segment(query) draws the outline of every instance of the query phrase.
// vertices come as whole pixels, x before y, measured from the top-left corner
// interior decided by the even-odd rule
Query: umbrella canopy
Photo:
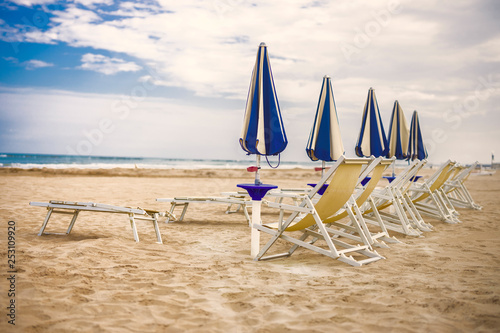
[[[373,88],[370,88],[368,94],[367,100],[364,107],[361,127],[359,137],[355,149],[356,155],[360,157],[368,157],[372,155],[376,157],[387,155],[389,149],[387,140],[380,115],[379,109]]]
[[[258,50],[256,60],[253,71],[248,94],[243,129],[239,141],[243,150],[250,154],[265,155],[277,155],[285,149],[288,143],[283,125],[270,64],[266,43],[261,43]]]
[[[424,144],[420,128],[419,120],[417,111],[414,111],[411,121],[410,134],[408,148],[408,155],[409,153],[408,159],[414,160],[417,159],[421,160],[427,158],[428,154]]]
[[[324,76],[321,91],[314,121],[307,144],[306,150],[307,154],[312,161],[322,160],[325,161],[334,161],[344,154],[344,149],[340,132],[338,119],[330,76]]]
[[[389,158],[396,157],[396,159],[403,160],[408,157],[409,127],[408,123],[401,107],[398,101],[396,100],[393,107],[389,129],[388,141],[389,145],[389,150],[387,156]]]

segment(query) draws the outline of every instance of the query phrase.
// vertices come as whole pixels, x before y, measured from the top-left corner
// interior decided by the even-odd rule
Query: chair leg
[[[251,219],[249,213],[248,214],[248,209],[246,204],[244,204],[243,207],[243,212],[246,219],[248,223],[249,227],[252,227]]]
[[[161,234],[158,225],[158,214],[156,213],[154,213],[152,217],[153,219],[153,224],[157,238],[157,243],[162,244],[163,244],[162,241]]]
[[[351,203],[348,202],[344,207],[352,223],[352,225],[356,230],[361,240],[364,244],[369,246],[370,250],[375,242],[364,220],[363,219],[361,224],[352,210],[357,208],[357,205],[355,206]],[[362,216],[358,208],[355,214],[360,214],[356,216]]]
[[[372,197],[370,196],[368,200],[368,202],[372,210],[373,214],[374,217],[382,231],[385,234],[389,237],[390,237],[385,224],[384,224],[382,219],[376,206],[374,201]]]
[[[185,204],[180,217],[179,219],[179,223],[181,221],[183,221],[183,219],[187,211],[189,204],[190,203],[185,203]]]
[[[464,184],[461,184],[461,188],[463,192],[467,198],[467,200],[470,204],[473,209],[480,210],[482,209],[482,206],[474,202],[474,201],[470,193],[467,188],[466,188]]]
[[[428,232],[433,230],[424,223],[423,219],[418,219],[417,215],[414,212],[411,206],[414,204],[403,195],[400,194],[399,198],[411,220],[413,223],[412,225],[419,230]]]
[[[167,218],[165,222],[165,223],[169,223],[172,216],[175,216],[173,215],[175,207],[175,203],[171,203],[171,207],[169,212],[168,210]]]
[[[136,226],[134,218],[134,214],[129,214],[129,218],[133,232],[133,235],[136,242],[139,242],[139,237],[138,235]]]
[[[400,221],[403,230],[406,235],[415,236],[419,236],[423,233],[411,227],[410,221],[409,221],[407,216],[402,205],[401,200],[405,200],[401,198],[400,199],[397,195],[393,195],[393,205],[395,209],[397,215]]]
[[[238,213],[241,208],[242,208],[242,204],[237,204],[229,203],[227,207],[225,213],[225,214],[229,214]],[[236,207],[233,211],[232,209],[233,205],[236,205]]]
[[[293,254],[298,247],[299,249],[299,245],[295,244],[288,250],[289,255]],[[309,236],[310,235],[306,232],[304,232],[299,239],[299,240],[304,242]],[[319,239],[315,237],[315,238],[308,243],[313,244]],[[311,229],[313,229],[313,227],[314,227],[318,228],[315,226],[312,226]]]
[[[317,225],[320,232],[323,236],[325,241],[326,242],[331,254],[330,256],[333,258],[338,258],[340,255],[335,246],[328,232],[319,215],[316,211],[314,211],[313,216],[316,221],[316,225]],[[312,207],[312,202],[311,205]]]
[[[38,234],[38,236],[41,236],[44,232],[45,229],[52,214],[53,210],[53,208],[49,208],[46,217]]]
[[[276,230],[278,231],[273,231],[273,234],[270,240],[263,246],[259,252],[254,258],[255,261],[261,260],[262,258],[282,234],[284,230]],[[288,253],[284,254],[279,255],[281,256],[287,256],[290,254]]]
[[[446,205],[441,199],[438,191],[434,191],[436,192],[430,193],[430,197],[432,201],[438,210],[438,211],[441,216],[443,221],[447,223],[458,223],[454,218],[452,213],[450,211]]]
[[[66,234],[69,234],[71,232],[74,225],[79,214],[80,210],[75,210],[74,215],[73,213],[73,217],[70,223],[66,232]]]
[[[425,222],[418,210],[415,206],[408,194],[409,193],[405,193],[403,196],[403,198],[407,203],[410,208],[412,213],[419,222],[420,220],[420,223],[431,230],[433,229],[433,225]]]

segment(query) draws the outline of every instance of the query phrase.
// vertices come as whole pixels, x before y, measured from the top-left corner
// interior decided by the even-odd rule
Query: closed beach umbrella
[[[424,144],[421,132],[418,115],[417,111],[414,111],[411,121],[409,141],[408,148],[408,155],[409,153],[408,159],[414,160],[417,159],[422,160],[427,158],[428,154]]]
[[[376,157],[387,155],[389,148],[379,111],[378,105],[373,88],[370,87],[366,103],[364,107],[361,127],[359,137],[355,149],[356,155],[360,157],[368,157],[372,155]]]
[[[259,172],[260,166],[260,156],[276,155],[282,152],[287,146],[287,140],[282,120],[270,64],[266,43],[261,43],[258,50],[256,61],[254,66],[248,94],[243,128],[241,136],[239,140],[241,147],[249,154],[256,154],[257,164],[254,184],[238,184],[238,186],[247,190],[252,199],[252,225],[256,225],[261,224],[261,199],[270,189],[278,187],[275,185],[261,184],[260,180]],[[256,257],[259,251],[260,237],[260,232],[255,228],[251,228],[251,256]]]
[[[256,154],[257,158],[257,168],[260,167],[260,156],[276,155],[282,152],[286,147],[288,142],[283,125],[281,114],[271,69],[266,43],[261,43],[258,50],[256,61],[254,66],[248,94],[243,127],[241,136],[239,140],[242,149],[249,154]],[[256,184],[260,183],[259,174],[257,169],[256,176]]]
[[[389,158],[396,157],[396,159],[403,160],[408,157],[409,127],[408,123],[401,107],[398,101],[396,100],[393,107],[389,129],[388,140],[389,146],[389,150],[387,156]]]
[[[396,100],[393,108],[390,122],[388,138],[389,150],[387,156],[389,158],[395,157],[399,160],[405,160],[408,156],[409,128],[408,123],[401,107],[398,101]],[[393,162],[393,169],[392,176],[395,177],[395,162]]]
[[[324,76],[318,104],[314,121],[307,144],[306,150],[307,154],[312,161],[323,160],[323,171],[325,161],[334,161],[344,154],[344,149],[342,141],[338,119],[330,76]]]

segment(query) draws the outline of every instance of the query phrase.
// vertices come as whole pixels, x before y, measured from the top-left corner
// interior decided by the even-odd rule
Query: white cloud
[[[11,57],[3,57],[3,59],[14,64],[18,64],[18,62],[19,62],[17,58]]]
[[[464,122],[476,117],[484,122],[483,126],[499,121],[494,111],[498,102],[500,35],[495,10],[486,8],[474,1],[447,2],[445,7],[433,0],[411,2],[406,0],[381,2],[351,1],[346,2],[274,1],[246,1],[218,0],[207,2],[194,0],[176,1],[161,0],[153,5],[122,1],[113,11],[98,5],[107,1],[83,1],[53,12],[48,29],[23,32],[17,28],[3,27],[3,40],[48,43],[66,43],[71,46],[127,55],[154,69],[154,81],[145,75],[138,81],[187,89],[199,96],[238,99],[244,105],[258,45],[263,41],[268,45],[275,82],[285,120],[294,131],[290,139],[307,137],[309,125],[302,134],[299,128],[304,122],[312,121],[323,75],[331,75],[344,140],[353,143],[358,132],[361,114],[369,86],[375,88],[383,120],[387,122],[394,102],[398,98],[409,119],[413,110],[418,110],[427,135],[432,138],[433,130],[467,131]],[[122,71],[138,71],[141,67],[133,62],[90,53],[82,58],[82,69],[93,70],[109,75]],[[494,88],[486,87],[481,90],[493,91],[488,98],[473,100],[479,79],[494,74]],[[469,105],[469,110],[457,114],[463,122],[449,121],[442,116],[449,110],[455,110],[457,103],[463,109]],[[350,46],[350,56],[341,46]],[[481,122],[474,125],[478,131]],[[400,3],[396,9],[391,5]]]
[[[34,59],[32,60],[26,61],[21,64],[26,68],[26,69],[31,70],[39,68],[50,67],[54,66],[54,64],[39,60]]]
[[[107,57],[103,55],[87,53],[82,56],[81,60],[82,64],[79,68],[81,69],[94,71],[102,73],[107,75],[111,75],[115,74],[119,72],[134,72],[140,70],[142,67],[138,65],[133,62],[127,62],[122,59],[117,58],[113,58]]]
[[[57,16],[51,20],[56,23],[60,23],[64,26],[72,22],[78,25],[83,24],[95,24],[102,21],[102,18],[97,14],[91,10],[87,9],[82,9],[77,7],[73,5],[69,5],[65,10],[60,10],[52,12]]]
[[[450,58],[449,52],[442,50],[442,45],[436,42],[440,29],[446,22],[415,14],[419,9],[404,1],[395,11],[389,3],[371,3],[355,2],[348,6],[325,2],[310,6],[305,2],[263,2],[227,1],[219,0],[208,5],[198,1],[185,1],[181,2],[159,1],[159,7],[123,1],[117,11],[107,13],[102,8],[97,11],[87,10],[71,6],[62,11],[54,12],[53,27],[45,31],[28,32],[25,36],[31,40],[45,43],[64,42],[76,47],[89,47],[127,54],[154,65],[160,79],[156,83],[193,90],[199,96],[221,96],[244,99],[258,44],[263,40],[268,43],[277,88],[282,98],[295,103],[306,103],[310,96],[295,93],[294,88],[312,92],[320,83],[323,75],[328,74],[337,79],[358,77],[360,83],[367,81],[361,88],[365,91],[371,85],[387,85],[396,81],[414,85],[418,89],[423,89],[436,81],[427,77],[438,70],[452,72],[459,69],[470,52],[466,50],[450,49],[454,56]],[[486,54],[482,57],[492,60],[496,58],[494,43],[485,43]],[[345,56],[340,45],[351,45],[355,52],[352,58]],[[104,14],[120,15],[111,20],[102,20]],[[452,84],[453,80],[443,80],[440,84]]]
[[[18,5],[29,7],[30,7],[34,5],[45,5],[58,2],[55,0],[9,0],[12,2]],[[113,0],[73,0],[72,2],[88,7],[92,7],[97,4],[111,5],[113,4]]]
[[[102,5],[111,5],[113,4],[113,0],[74,0],[74,2],[82,5],[88,7],[92,7],[97,4]]]
[[[41,5],[48,4],[56,2],[55,0],[9,0],[12,2],[18,5],[29,7],[33,6],[34,5]]]

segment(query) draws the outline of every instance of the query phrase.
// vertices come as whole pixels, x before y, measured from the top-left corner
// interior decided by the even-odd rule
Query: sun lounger
[[[139,243],[139,238],[136,227],[135,220],[142,220],[151,221],[153,224],[157,239],[157,243],[163,244],[157,221],[159,216],[165,214],[152,210],[147,210],[140,208],[128,208],[90,202],[78,202],[56,201],[49,201],[48,203],[42,202],[29,202],[31,206],[47,207],[48,212],[40,230],[38,236],[45,234],[51,234],[44,231],[52,214],[69,214],[73,216],[69,225],[65,233],[51,233],[54,234],[69,234],[73,228],[76,221],[80,213],[84,211],[123,214],[128,215],[135,241]]]
[[[226,210],[226,214],[235,213],[241,209],[243,212],[248,224],[250,224],[250,217],[248,213],[248,207],[251,207],[252,202],[248,194],[235,192],[235,194],[230,196],[212,197],[186,197],[164,198],[159,198],[155,201],[162,202],[166,202],[171,204],[168,216],[166,222],[175,221],[183,221],[188,208],[190,204],[195,203],[223,204],[228,206]],[[182,211],[180,217],[176,218],[174,212],[177,207],[182,207]],[[237,208],[232,209],[233,205]]]
[[[277,223],[255,224],[251,226],[260,231],[271,235],[271,239],[262,247],[255,259],[260,260],[279,258],[292,255],[299,247],[303,247],[354,266],[359,266],[382,259],[384,258],[373,250],[369,241],[353,212],[353,206],[355,202],[351,199],[360,175],[362,166],[369,162],[365,159],[346,159],[343,155],[332,166],[317,185],[308,193],[299,193],[295,194],[301,201],[299,205],[290,205],[264,199],[263,203],[269,207],[280,210],[279,219]],[[333,229],[324,224],[325,219],[335,214],[341,209],[345,209],[352,220],[350,231],[343,228]],[[267,252],[271,249],[279,238],[293,244],[288,252],[265,256]],[[312,199],[327,180],[331,180],[329,186],[315,204]],[[321,240],[327,244],[322,247],[316,244]],[[291,212],[285,221],[285,212]],[[362,239],[362,245],[353,243]],[[312,237],[312,241],[306,241],[308,237]],[[364,259],[359,259],[360,255]]]

